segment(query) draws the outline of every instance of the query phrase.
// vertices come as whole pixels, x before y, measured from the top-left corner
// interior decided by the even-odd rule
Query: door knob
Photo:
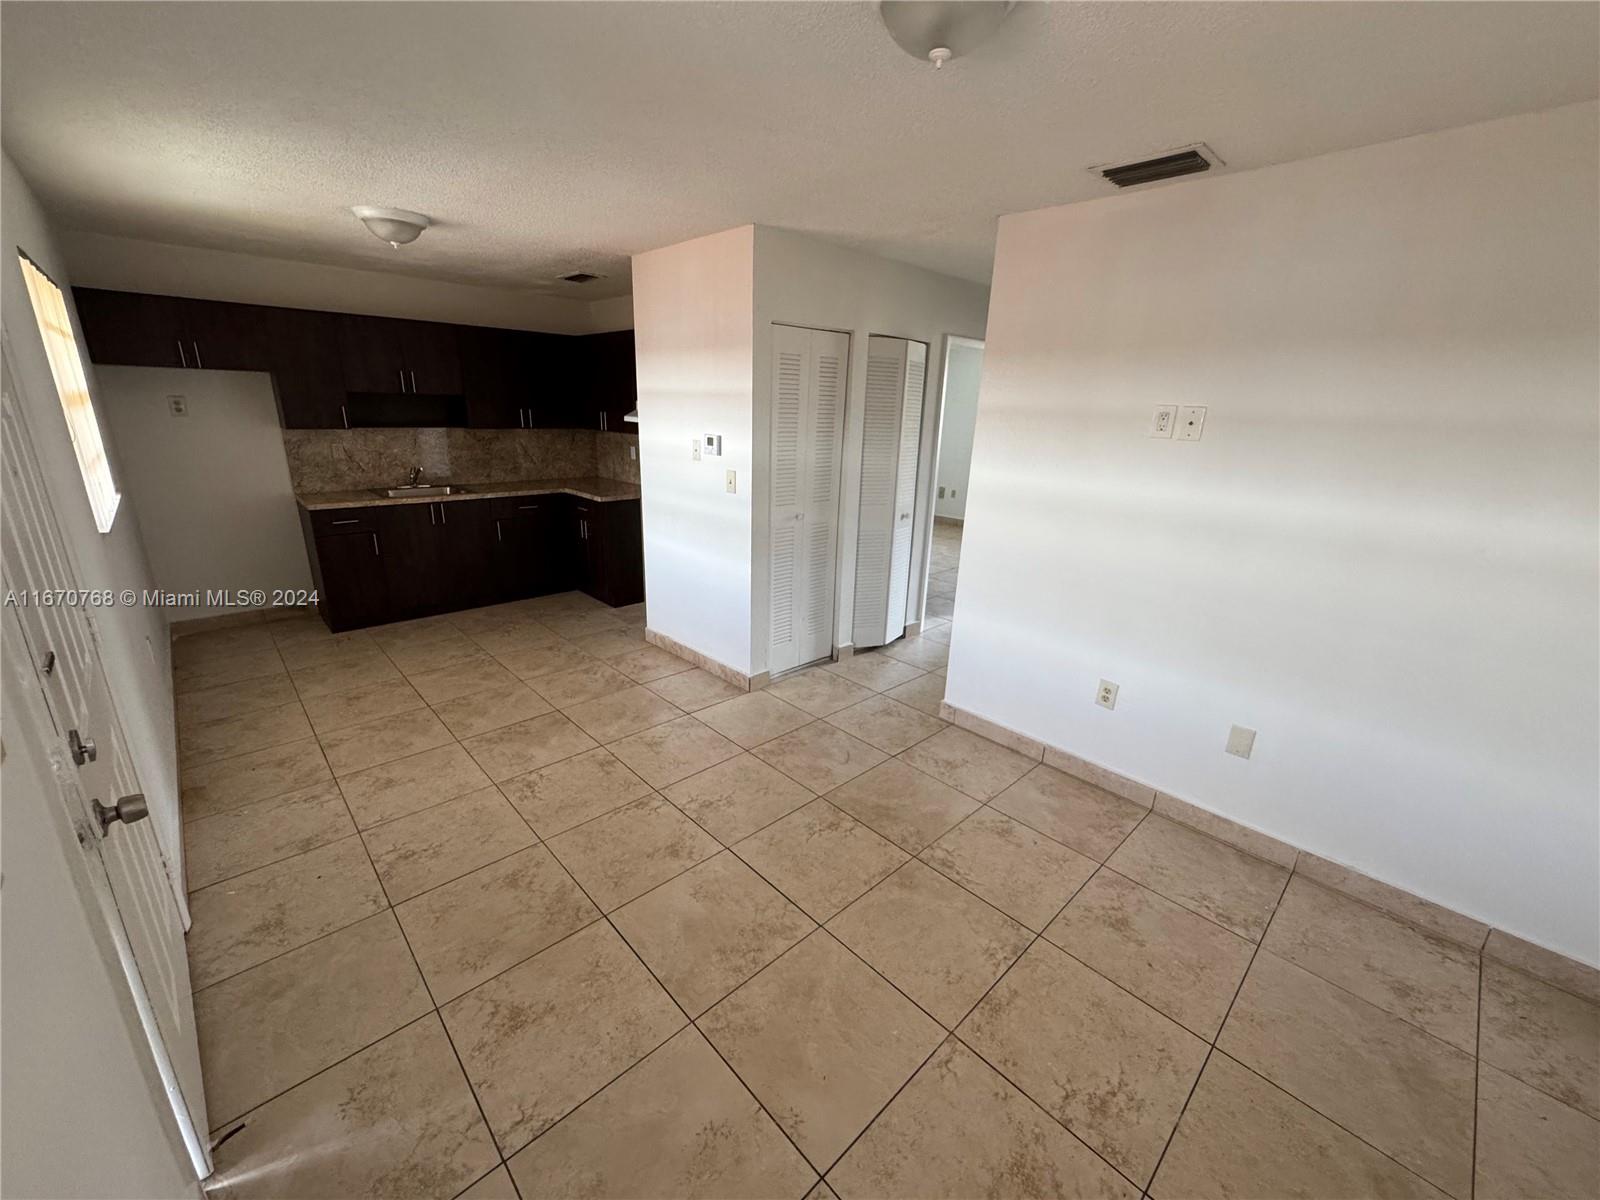
[[[111,824],[118,821],[131,824],[145,819],[149,813],[147,801],[143,794],[136,793],[118,799],[114,806],[103,805],[97,798],[91,802],[104,837],[108,832]]]
[[[76,729],[69,731],[68,738],[69,750],[74,763],[81,768],[86,762],[96,762],[97,754],[97,747],[92,738],[82,738]]]

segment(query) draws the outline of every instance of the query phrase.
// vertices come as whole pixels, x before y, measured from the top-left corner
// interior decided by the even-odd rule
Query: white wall
[[[132,497],[156,584],[164,590],[259,589],[270,595],[278,589],[310,589],[311,577],[270,377],[264,373],[100,366],[97,371],[103,415],[122,457],[124,493]],[[180,621],[261,605],[202,606],[170,610],[169,619]],[[183,396],[187,414],[171,415],[169,397]]]
[[[341,267],[249,254],[151,242],[83,231],[67,231],[60,238],[74,281],[82,286],[209,299],[574,334],[629,328],[627,296],[594,302],[502,288],[442,281],[414,275]]]
[[[132,498],[125,494],[111,531],[101,535],[96,529],[17,258],[19,246],[67,293],[67,302],[76,323],[70,288],[74,281],[60,255],[52,231],[27,184],[8,156],[0,156],[0,303],[0,312],[19,398],[64,536],[87,588],[142,591],[154,586]],[[165,617],[159,609],[119,606],[95,609],[93,615],[112,692],[163,850],[181,878],[182,855],[169,642]],[[126,475],[114,438],[102,420],[102,433],[117,480]],[[92,395],[100,395],[96,371],[85,361]]]
[[[1594,103],[1002,219],[947,692],[951,703],[1570,955],[1600,963],[1600,769],[1597,765],[1597,440],[1600,218]],[[1145,422],[1159,403],[1209,405],[1202,442],[1147,439]],[[1261,731],[1250,762],[1222,753],[1231,721]],[[1114,713],[1091,702],[1100,677],[1122,685]]]
[[[750,673],[751,484],[754,228],[747,226],[633,257],[640,457],[646,582],[650,628],[741,672]],[[723,436],[723,456],[692,461],[691,440],[712,433]],[[725,491],[724,471],[737,471],[737,493]]]
[[[836,643],[849,642],[849,615],[853,609],[867,337],[878,334],[921,340],[929,345],[929,368],[926,386],[908,619],[919,620],[927,551],[935,424],[942,381],[944,336],[950,334],[982,339],[985,327],[989,291],[980,285],[839,246],[809,236],[767,227],[755,228],[754,443],[757,479],[763,481],[770,449],[771,365],[771,324],[775,322],[846,331],[852,338],[841,487],[840,546]],[[753,533],[752,659],[755,674],[767,669],[769,582],[767,574],[768,495],[760,483],[754,490]]]
[[[984,348],[963,343],[950,345],[946,369],[943,413],[936,474],[937,487],[944,489],[944,495],[935,497],[935,511],[938,516],[963,519],[965,512]]]

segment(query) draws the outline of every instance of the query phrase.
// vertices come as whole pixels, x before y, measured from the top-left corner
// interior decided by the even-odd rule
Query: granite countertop
[[[641,491],[639,484],[598,477],[570,477],[547,479],[480,482],[466,481],[456,485],[468,490],[457,494],[391,498],[379,496],[369,489],[306,493],[297,493],[296,498],[302,508],[309,510],[461,501],[531,495],[563,493],[598,502],[640,499]]]

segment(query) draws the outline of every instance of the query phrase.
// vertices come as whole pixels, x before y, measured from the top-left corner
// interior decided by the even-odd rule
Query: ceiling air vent
[[[1090,168],[1118,188],[1127,188],[1206,171],[1214,165],[1223,165],[1221,160],[1204,144],[1198,144],[1155,157],[1134,162]]]
[[[558,277],[562,281],[575,284],[583,284],[602,278],[599,275],[582,271],[578,271]]]

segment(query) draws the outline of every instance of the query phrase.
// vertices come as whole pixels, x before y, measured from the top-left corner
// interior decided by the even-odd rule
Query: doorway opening
[[[938,441],[935,452],[933,502],[934,517],[925,572],[926,586],[922,631],[933,635],[947,627],[953,616],[966,507],[985,341],[949,334],[946,339]]]

